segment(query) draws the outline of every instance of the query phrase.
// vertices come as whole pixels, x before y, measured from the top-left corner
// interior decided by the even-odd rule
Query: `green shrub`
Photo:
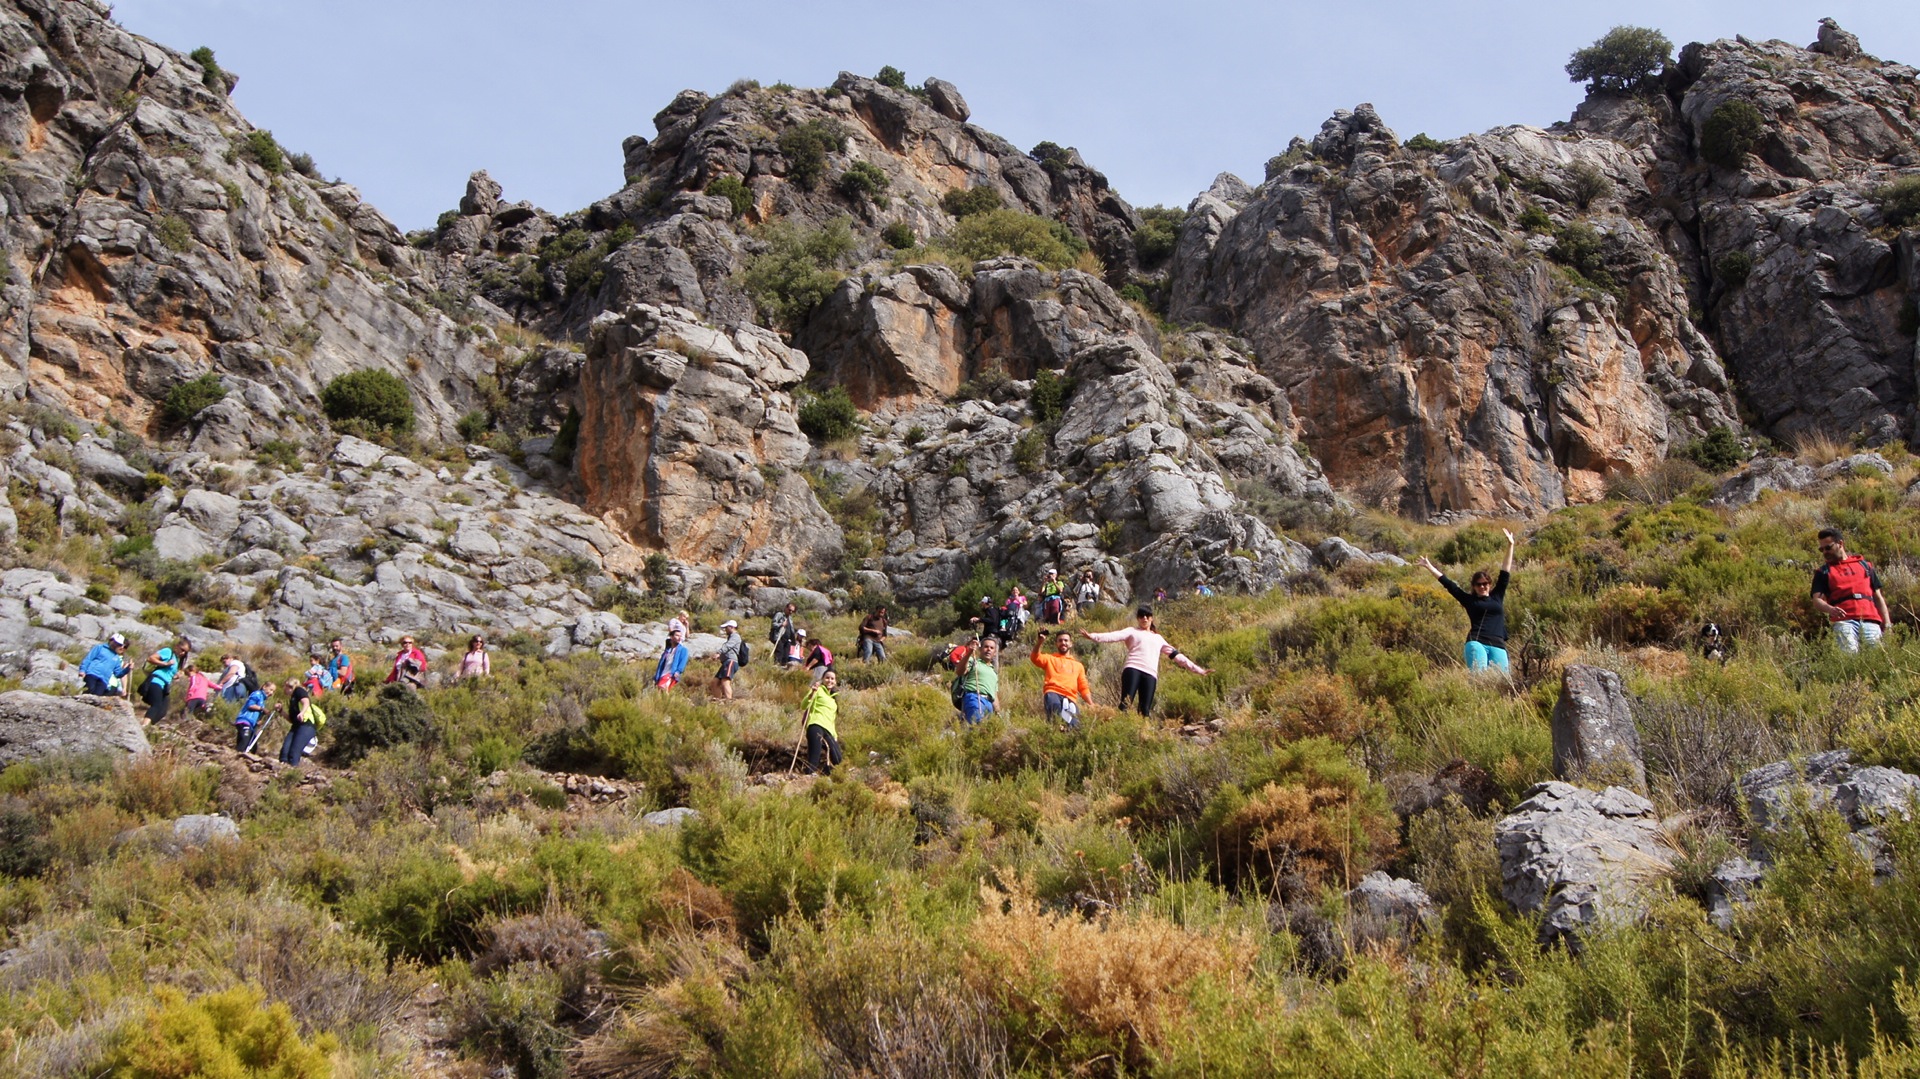
[[[1437,562],[1449,565],[1470,565],[1486,561],[1492,561],[1504,554],[1507,544],[1505,537],[1499,530],[1485,524],[1475,523],[1459,529],[1435,550],[1434,557]]]
[[[1404,148],[1413,153],[1431,153],[1443,150],[1447,146],[1445,142],[1431,138],[1426,133],[1422,132],[1405,141]]]
[[[918,243],[917,237],[911,225],[903,220],[897,220],[887,224],[883,229],[881,235],[883,241],[890,247],[896,250],[910,250]]]
[[[1722,256],[1715,263],[1716,274],[1729,289],[1737,288],[1747,282],[1753,267],[1753,261],[1751,255],[1743,251],[1732,251]]]
[[[455,428],[457,433],[463,441],[470,443],[477,442],[486,435],[491,426],[490,418],[486,412],[479,410],[473,410],[462,415],[456,423]]]
[[[556,433],[550,453],[551,458],[564,466],[571,466],[576,451],[582,418],[576,408],[570,406]]]
[[[382,686],[374,701],[333,718],[327,729],[330,736],[329,763],[347,767],[356,763],[373,750],[423,742],[431,735],[432,712],[418,693],[397,683]]]
[[[155,219],[153,230],[156,237],[166,249],[176,252],[184,252],[192,246],[194,238],[190,227],[184,219],[172,214],[164,214]]]
[[[347,373],[331,380],[322,391],[321,400],[325,414],[333,422],[357,421],[378,429],[399,433],[410,432],[416,419],[408,385],[397,376],[384,370],[370,368]]]
[[[886,191],[890,183],[889,178],[879,167],[869,162],[859,161],[853,163],[839,178],[838,187],[842,195],[855,202],[864,197],[872,200],[878,205],[884,205]]]
[[[1668,62],[1672,50],[1671,42],[1659,31],[1644,27],[1616,26],[1588,47],[1575,51],[1565,68],[1572,82],[1587,82],[1589,91],[1628,91],[1636,88]]]
[[[1606,262],[1607,238],[1584,221],[1573,221],[1558,230],[1555,242],[1548,255],[1551,259],[1572,270],[1582,279],[1601,289],[1615,288],[1615,280]]]
[[[1071,166],[1072,152],[1051,141],[1044,141],[1035,145],[1030,152],[1030,156],[1040,163],[1045,170],[1052,174],[1058,174]]]
[[[214,52],[210,47],[202,46],[193,50],[189,55],[189,59],[201,68],[203,84],[209,89],[222,94],[227,92],[221,69],[216,61]]]
[[[654,795],[682,805],[697,781],[714,767],[714,752],[727,730],[724,716],[711,706],[692,703],[692,698],[648,692],[642,699],[602,698],[587,706],[588,733],[595,747],[616,773],[645,783]]]
[[[1142,227],[1134,233],[1135,250],[1142,265],[1155,265],[1170,256],[1176,247],[1180,229],[1186,217],[1185,209],[1153,206],[1140,209]]]
[[[202,411],[224,399],[228,392],[217,373],[208,372],[195,378],[178,383],[169,389],[162,405],[162,416],[171,423],[185,423],[197,417]]]
[[[819,392],[803,394],[798,410],[798,425],[804,433],[817,442],[831,442],[851,436],[858,429],[859,412],[844,387],[836,385]]]
[[[1920,174],[1903,176],[1873,191],[1872,198],[1878,206],[1887,224],[1899,228],[1920,220]]]
[[[874,77],[881,85],[900,90],[906,90],[908,86],[905,73],[892,65],[884,65]]]
[[[967,189],[956,188],[948,191],[941,199],[941,206],[948,213],[956,218],[962,218],[999,209],[1003,206],[1003,200],[995,189],[983,186]]]
[[[245,134],[236,150],[240,157],[254,162],[271,175],[278,175],[286,169],[286,156],[270,131],[255,129]]]
[[[1042,368],[1035,372],[1029,403],[1030,411],[1036,420],[1043,424],[1055,423],[1063,415],[1065,404],[1072,392],[1074,382],[1046,368]]]
[[[748,258],[740,276],[741,283],[763,314],[780,326],[795,328],[813,308],[827,297],[844,276],[837,267],[858,246],[847,219],[840,218],[815,231],[783,221],[768,222],[754,233],[766,245],[763,251]]]
[[[301,458],[305,448],[299,443],[284,439],[270,439],[263,443],[259,449],[256,460],[263,465],[274,467],[291,474],[301,471]]]
[[[961,584],[951,597],[952,610],[957,616],[955,623],[965,629],[969,624],[969,619],[980,616],[979,597],[988,596],[997,605],[1010,594],[1013,581],[997,577],[990,562],[980,559],[972,564],[969,578]]]
[[[1046,437],[1044,430],[1039,427],[1024,432],[1016,441],[1012,453],[1012,461],[1018,471],[1025,475],[1031,475],[1039,471],[1045,461]]]
[[[153,990],[157,1004],[124,1028],[117,1046],[95,1072],[129,1079],[184,1079],[188,1077],[259,1077],[263,1079],[330,1079],[334,1072],[330,1056],[338,1046],[333,1034],[321,1033],[309,1044],[304,1041],[286,1003],[267,1004],[263,991],[255,985],[241,985],[190,1000],[179,990],[165,985]]]
[[[1064,224],[1014,210],[1000,209],[971,214],[961,219],[940,245],[963,259],[975,262],[1007,255],[1031,259],[1048,269],[1061,269],[1073,266],[1086,249],[1085,244]]]
[[[1518,224],[1526,231],[1532,233],[1543,233],[1551,231],[1553,227],[1553,222],[1545,210],[1536,204],[1529,203],[1521,212],[1518,219]]]
[[[1745,461],[1746,452],[1735,432],[1728,427],[1715,427],[1704,438],[1688,443],[1679,450],[1679,454],[1710,472],[1719,473],[1729,471]]]
[[[753,206],[752,192],[746,183],[738,177],[730,175],[723,175],[714,179],[707,185],[706,193],[713,196],[727,198],[732,208],[732,213],[735,218],[743,217]]]
[[[811,120],[789,129],[780,136],[777,145],[788,164],[788,178],[803,190],[813,191],[824,172],[827,154],[843,152],[847,136],[844,128],[831,120]]]
[[[1701,128],[1700,151],[1702,158],[1711,164],[1728,169],[1740,168],[1752,147],[1766,131],[1765,117],[1753,104],[1743,99],[1733,99],[1724,102],[1714,109]]]
[[[1569,171],[1574,199],[1579,208],[1586,210],[1593,203],[1610,195],[1613,190],[1613,184],[1603,171],[1593,164],[1584,161],[1575,163]]]

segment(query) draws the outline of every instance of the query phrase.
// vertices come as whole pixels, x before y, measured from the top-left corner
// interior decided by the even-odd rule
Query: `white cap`
[[[114,632],[108,639],[110,644],[124,646],[128,643],[126,638],[122,633]]]
[[[722,629],[726,629],[737,628],[738,623],[733,620],[727,620],[719,627]]]
[[[803,638],[809,635],[805,629],[798,629],[795,636]]]

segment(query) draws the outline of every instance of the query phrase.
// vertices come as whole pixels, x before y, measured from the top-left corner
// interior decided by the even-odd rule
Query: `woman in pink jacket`
[[[1127,657],[1120,684],[1120,707],[1123,711],[1131,699],[1137,699],[1139,712],[1144,716],[1151,714],[1157,688],[1159,662],[1163,655],[1171,658],[1173,662],[1196,674],[1204,675],[1212,673],[1210,669],[1198,666],[1154,630],[1154,613],[1150,607],[1143,606],[1136,609],[1136,626],[1113,631],[1096,633],[1081,630],[1081,636],[1097,643],[1126,643]]]

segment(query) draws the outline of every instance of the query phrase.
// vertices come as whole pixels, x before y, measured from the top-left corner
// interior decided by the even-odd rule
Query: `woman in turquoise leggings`
[[[1516,539],[1510,530],[1502,530],[1509,544],[1505,563],[1496,580],[1485,570],[1475,571],[1470,582],[1470,590],[1464,590],[1424,556],[1419,563],[1433,574],[1469,614],[1470,628],[1464,647],[1463,659],[1470,670],[1497,669],[1504,673],[1510,673],[1506,644],[1507,638],[1504,611],[1504,596],[1514,566]]]

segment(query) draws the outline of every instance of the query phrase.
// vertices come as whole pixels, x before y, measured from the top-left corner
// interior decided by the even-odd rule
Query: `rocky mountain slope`
[[[1422,517],[1529,515],[1596,498],[1719,428],[1758,437],[1908,438],[1914,419],[1914,228],[1888,225],[1873,192],[1920,167],[1914,69],[1873,59],[1831,25],[1811,49],[1740,40],[1688,46],[1656,87],[1590,96],[1570,123],[1403,144],[1368,105],[1344,112],[1276,157],[1257,188],[1225,174],[1185,212],[1143,218],[1071,149],[1045,144],[1025,154],[974,124],[956,87],[844,75],[824,90],[740,83],[719,96],[685,91],[622,148],[621,189],[572,214],[514,201],[482,171],[433,230],[405,237],[354,193],[248,124],[227,99],[233,76],[125,32],[91,1],[11,0],[0,8],[6,70],[0,72],[0,225],[9,258],[0,316],[8,394],[131,431],[163,465],[183,450],[246,475],[261,448],[290,442],[310,461],[334,452],[318,393],[346,371],[381,369],[406,382],[423,444],[484,442],[536,490],[605,522],[594,574],[641,591],[647,554],[666,554],[674,591],[755,603],[796,585],[923,600],[947,594],[983,559],[1004,575],[1091,564],[1119,597],[1208,575],[1237,588],[1265,589],[1306,567],[1308,555],[1252,507],[1354,500]],[[955,240],[997,208],[996,224],[1065,253],[1048,261],[987,257]],[[837,386],[861,409],[860,428],[836,447],[802,432],[802,407]],[[1761,133],[1734,158],[1705,159],[1702,132],[1735,99],[1760,110]],[[211,371],[227,395],[185,416],[162,407],[175,386]],[[13,465],[37,497],[70,497],[39,463]]]

